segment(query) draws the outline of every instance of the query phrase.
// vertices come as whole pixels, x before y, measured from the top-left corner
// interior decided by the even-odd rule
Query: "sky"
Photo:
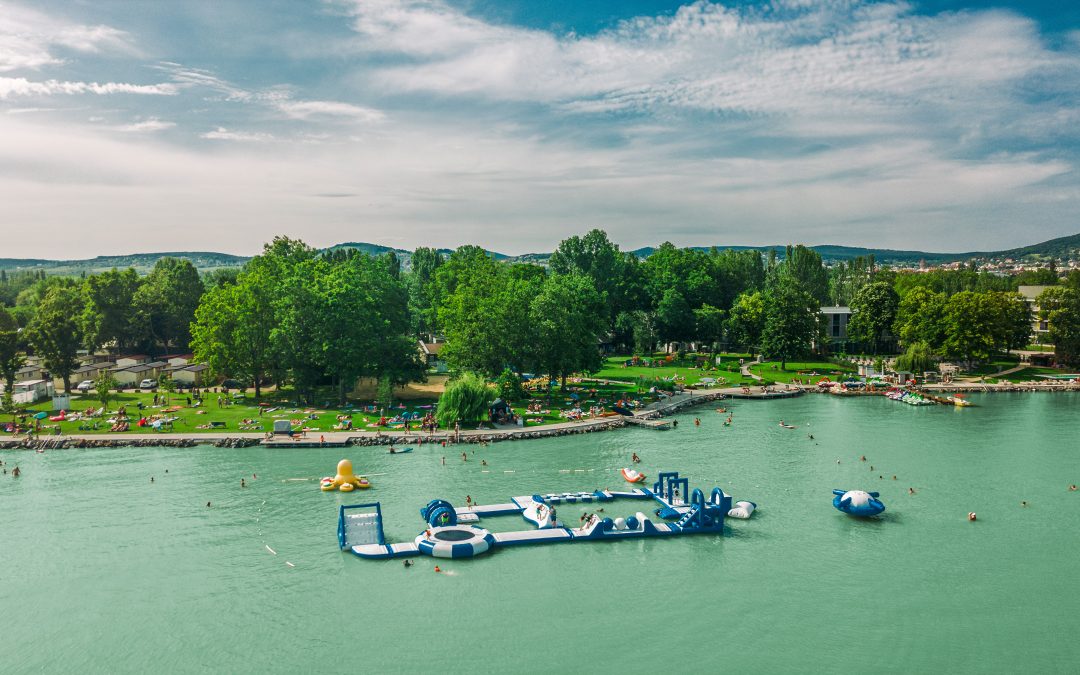
[[[510,254],[552,250],[562,238],[600,227],[626,250],[667,241],[680,245],[836,244],[943,251],[1006,249],[1080,231],[1080,2],[789,0],[678,3],[661,0],[193,0],[141,3],[126,0],[0,1],[0,257],[77,258],[136,252],[205,250],[254,255],[275,234],[296,237],[318,247],[352,240],[400,247],[478,245]]]

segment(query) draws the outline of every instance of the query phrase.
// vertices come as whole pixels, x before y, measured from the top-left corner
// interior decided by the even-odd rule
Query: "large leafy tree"
[[[540,369],[553,377],[559,377],[564,384],[567,376],[575,372],[598,370],[602,363],[597,340],[605,328],[604,310],[591,279],[582,273],[575,273],[552,275],[546,279],[530,307],[530,322],[536,329],[534,358]]]
[[[190,327],[204,289],[197,270],[190,261],[171,258],[163,258],[158,260],[154,267],[134,294],[133,301],[138,311],[142,327],[149,336],[151,352],[157,344],[167,351],[173,348],[186,349],[190,340]]]
[[[899,302],[893,327],[893,331],[906,345],[919,341],[927,343],[934,349],[944,344],[946,327],[945,314],[947,299],[944,293],[934,291],[924,286],[917,286],[908,291]]]
[[[885,282],[874,282],[865,285],[856,292],[851,302],[851,319],[848,325],[848,333],[857,340],[872,345],[873,353],[877,353],[884,332],[892,326],[895,320],[899,303],[899,297],[891,285]]]
[[[215,374],[233,376],[244,376],[252,381],[257,398],[261,393],[261,380],[273,368],[275,355],[271,339],[271,332],[276,326],[274,300],[277,290],[277,285],[270,266],[253,261],[239,276],[235,284],[216,286],[205,293],[197,310],[195,320],[191,327],[193,348],[196,358],[208,364]]]
[[[435,334],[439,332],[438,319],[438,308],[440,303],[439,286],[436,282],[436,274],[443,261],[441,254],[434,248],[419,247],[411,255],[411,270],[409,275],[410,305],[414,327],[414,333],[419,336]]]
[[[996,306],[998,320],[995,332],[996,341],[999,348],[1007,351],[1026,347],[1030,340],[1032,328],[1032,314],[1031,309],[1024,297],[1018,293],[1010,292],[990,292],[991,300]]]
[[[534,327],[530,320],[529,310],[533,299],[540,291],[544,281],[543,269],[533,265],[505,265],[498,263],[477,247],[461,247],[436,272],[442,299],[438,317],[448,341],[441,354],[454,369],[476,371],[493,378],[507,366],[520,371],[529,361],[535,347]]]
[[[764,296],[764,328],[761,341],[761,351],[768,358],[781,360],[781,369],[786,369],[787,360],[810,353],[818,325],[818,315],[820,307],[818,300],[805,290],[794,279],[781,277],[769,287]]]
[[[988,359],[997,350],[996,332],[999,321],[996,304],[988,294],[969,291],[962,291],[949,298],[945,308],[945,339],[943,345],[945,355],[954,359],[959,359],[969,364]]]
[[[43,360],[46,369],[55,376],[59,376],[63,381],[65,391],[71,392],[71,373],[79,366],[78,351],[82,346],[82,332],[79,317],[82,310],[82,296],[78,288],[73,286],[53,286],[47,291],[38,308],[35,317],[27,330],[30,343]]]
[[[715,354],[715,352],[724,335],[726,324],[726,311],[707,304],[694,311],[697,338],[709,346]]]
[[[88,276],[85,281],[84,290],[86,300],[82,318],[86,347],[92,350],[111,343],[122,349],[133,346],[145,337],[141,332],[136,315],[136,294],[143,282],[133,268],[121,271],[116,269]]]
[[[665,291],[657,305],[655,316],[658,334],[662,342],[687,341],[693,339],[695,331],[695,318],[693,310],[690,304],[683,295],[676,288],[670,288]]]
[[[829,285],[828,274],[823,264],[821,256],[814,250],[802,245],[790,246],[786,247],[785,258],[779,269],[782,275],[795,282],[798,288],[811,295],[817,302],[822,303],[829,302]]]
[[[757,291],[750,293],[744,293],[738,296],[731,309],[728,322],[728,329],[733,341],[746,349],[753,355],[756,351],[760,342],[765,323],[765,305],[761,291]]]
[[[5,384],[4,393],[5,400],[10,398],[18,370],[24,365],[25,361],[22,351],[23,347],[22,340],[17,323],[7,308],[0,306],[0,375],[3,379]]]
[[[1054,345],[1057,359],[1060,363],[1073,367],[1080,366],[1080,288],[1068,286],[1047,289],[1040,294],[1037,300],[1042,318],[1048,321],[1048,337]]]
[[[629,309],[635,304],[634,279],[627,277],[628,260],[620,251],[618,246],[610,241],[605,231],[594,229],[583,236],[574,236],[562,241],[549,259],[549,268],[554,274],[561,275],[577,273],[587,276],[591,281],[597,294],[605,302],[600,308],[608,329],[612,326],[618,314]]]

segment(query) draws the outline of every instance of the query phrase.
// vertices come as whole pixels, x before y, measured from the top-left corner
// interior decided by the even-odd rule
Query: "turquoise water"
[[[822,396],[770,402],[735,402],[735,425],[722,428],[722,416],[706,408],[683,415],[673,432],[640,429],[472,448],[464,464],[459,450],[428,448],[394,457],[375,449],[136,449],[0,452],[6,466],[21,465],[22,477],[0,476],[0,632],[5,646],[0,671],[231,672],[334,670],[479,672],[717,670],[835,672],[861,667],[896,672],[1077,672],[1080,627],[1080,493],[1066,490],[1080,479],[1077,394],[999,394],[971,397],[979,408],[911,407],[880,398],[845,400]],[[651,480],[657,470],[678,470],[699,488],[722,487],[737,499],[753,499],[761,507],[750,521],[729,521],[728,535],[515,548],[445,565],[451,575],[434,574],[430,557],[405,570],[400,561],[368,562],[336,549],[337,504],[381,500],[389,539],[409,540],[422,528],[417,509],[433,497],[500,503],[515,494],[625,486],[615,472],[637,451]],[[854,521],[831,508],[833,487],[879,490],[889,510],[877,521]],[[373,476],[374,489],[349,495],[320,492],[316,482],[289,479],[325,476],[343,455]],[[521,520],[485,521],[496,529],[515,529]],[[559,516],[575,521],[579,511],[566,505]],[[779,418],[800,427],[790,432],[777,426]],[[629,514],[639,503],[617,503]]]

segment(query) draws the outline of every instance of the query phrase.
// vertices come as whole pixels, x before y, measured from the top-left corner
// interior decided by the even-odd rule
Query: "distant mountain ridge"
[[[921,261],[932,264],[979,259],[1080,259],[1080,233],[1008,250],[958,253],[940,253],[911,250],[880,249],[834,245],[810,246],[828,262],[846,261],[856,257],[873,255],[878,263],[917,263]],[[81,260],[63,260],[0,258],[0,269],[12,271],[21,270],[41,270],[53,274],[69,274],[92,273],[110,269],[132,267],[140,271],[148,271],[160,258],[169,257],[189,260],[200,270],[243,266],[252,257],[214,252],[163,252],[104,256]],[[412,251],[393,247],[363,242],[344,242],[324,250],[354,249],[363,253],[378,255],[393,252],[402,258],[403,263],[407,267]],[[532,253],[513,256],[493,251],[487,251],[493,258],[500,261],[544,263],[550,258],[551,253]],[[714,246],[720,250],[756,250],[765,253],[773,249],[782,258],[786,246],[771,246]],[[656,251],[655,247],[643,247],[628,252],[644,258]],[[445,255],[452,253],[453,249],[441,248],[435,250]],[[689,247],[705,251],[714,247]]]

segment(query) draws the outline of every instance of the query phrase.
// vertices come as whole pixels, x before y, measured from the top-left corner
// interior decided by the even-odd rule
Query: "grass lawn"
[[[358,404],[356,408],[292,406],[287,391],[278,396],[273,393],[263,396],[263,401],[279,409],[260,415],[253,396],[234,398],[222,394],[220,398],[232,400],[232,404],[218,407],[219,394],[204,394],[203,407],[189,407],[187,395],[172,394],[169,398],[170,404],[181,408],[167,415],[178,418],[173,425],[173,431],[180,433],[250,432],[271,431],[275,420],[286,419],[295,422],[294,428],[306,427],[318,431],[332,431],[334,425],[339,424],[338,415],[351,414],[354,429],[371,430],[375,428],[366,426],[379,420],[378,411],[371,413],[362,410]],[[109,406],[109,413],[98,419],[95,430],[91,421],[57,421],[41,420],[42,433],[51,433],[58,425],[64,434],[111,433],[111,425],[105,421],[123,404],[131,421],[129,433],[155,433],[152,427],[138,427],[134,424],[141,416],[162,415],[167,405],[153,406],[153,393],[132,392],[116,394]],[[71,413],[101,406],[99,402],[92,394],[86,396],[72,395]],[[425,412],[419,405],[432,404],[432,401],[410,401],[407,408],[398,406],[386,413],[390,417],[406,410]],[[43,411],[53,415],[50,401],[43,401],[27,408],[30,414]],[[244,419],[254,420],[254,425],[241,425]],[[140,401],[144,407],[140,413],[137,406]],[[0,421],[9,422],[9,416],[3,416]]]
[[[827,361],[787,362],[785,371],[780,369],[781,365],[780,361],[768,361],[750,367],[750,371],[765,379],[783,384],[790,383],[795,379],[806,381],[816,382],[823,377],[827,376],[834,380],[847,374],[855,374],[856,369]]]
[[[722,355],[723,366],[713,366],[703,370],[688,360],[678,364],[674,363],[654,366],[640,365],[625,365],[632,357],[616,356],[607,358],[602,369],[592,374],[594,378],[632,382],[636,382],[640,376],[649,380],[678,378],[678,382],[685,385],[697,384],[702,377],[710,377],[718,380],[722,377],[731,385],[738,385],[751,380],[743,377],[739,371],[738,359],[740,355]],[[664,363],[663,356],[649,360]]]
[[[1023,370],[1005,376],[1000,379],[1015,382],[1047,381],[1046,376],[1060,376],[1075,373],[1076,371],[1063,370],[1054,368],[1042,367],[1028,367]]]
[[[142,416],[166,415],[177,418],[171,431],[178,433],[264,432],[272,430],[274,420],[292,420],[294,429],[306,428],[310,431],[333,432],[339,415],[351,415],[354,430],[373,431],[380,417],[378,410],[371,412],[360,401],[352,407],[326,406],[294,406],[291,391],[264,393],[261,401],[278,409],[260,414],[252,394],[241,397],[204,393],[203,406],[197,408],[189,406],[187,394],[169,395],[169,404],[153,405],[153,393],[134,392],[116,393],[109,405],[109,412],[94,421],[61,421],[41,420],[41,435],[52,434],[58,426],[63,434],[112,434],[108,420],[123,405],[131,422],[128,433],[155,434],[153,427],[138,427],[135,423]],[[612,404],[625,397],[646,404],[656,400],[656,396],[638,395],[633,383],[600,384],[568,381],[566,391],[556,388],[549,399],[546,393],[535,394],[523,400],[511,402],[515,412],[528,418],[531,427],[568,421],[559,414],[578,405],[585,411],[595,404],[609,410]],[[399,403],[385,414],[389,418],[406,411],[425,414],[437,398]],[[101,406],[94,396],[72,394],[70,413]],[[45,411],[52,417],[51,401],[42,401],[27,408],[29,416]],[[540,400],[544,415],[525,413],[530,400]],[[218,397],[232,401],[230,405],[218,405]],[[0,423],[7,424],[12,419],[6,415],[0,418]],[[164,413],[168,407],[180,407],[175,412]],[[253,420],[254,424],[243,424],[244,419]],[[32,416],[23,422],[35,423]],[[141,401],[143,410],[137,408]]]
[[[1015,367],[1019,364],[1019,357],[1003,357],[995,358],[988,362],[980,365],[968,372],[961,373],[960,377],[978,377],[986,375],[991,375],[995,373]]]

